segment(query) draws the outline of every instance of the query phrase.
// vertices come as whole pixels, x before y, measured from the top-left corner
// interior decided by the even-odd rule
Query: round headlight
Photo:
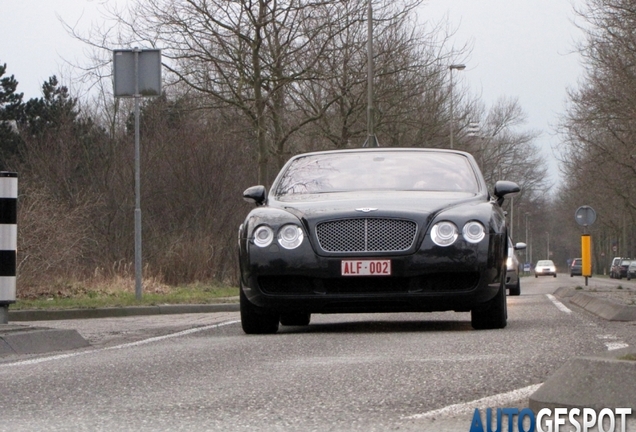
[[[261,247],[265,247],[269,246],[272,242],[274,237],[274,232],[270,227],[265,225],[260,225],[254,232],[254,245]]]
[[[294,249],[298,247],[302,242],[305,237],[302,230],[298,225],[289,224],[283,226],[278,233],[278,241],[280,245],[284,248],[289,249]]]
[[[440,222],[433,226],[431,230],[431,237],[434,243],[439,246],[449,246],[454,243],[458,236],[458,229],[452,222],[444,221],[445,222]]]
[[[465,240],[471,243],[477,243],[481,241],[485,236],[485,230],[484,226],[480,223],[476,221],[472,221],[465,224],[462,231],[463,236]]]

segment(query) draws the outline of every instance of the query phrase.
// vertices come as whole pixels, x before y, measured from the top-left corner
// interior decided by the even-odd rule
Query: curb
[[[219,303],[212,304],[163,305],[153,306],[126,307],[89,309],[49,310],[25,310],[9,311],[8,320],[12,322],[29,321],[63,320],[120,317],[198,313],[233,312],[240,310],[238,303]],[[90,343],[86,340],[75,330],[69,330],[13,324],[1,324],[0,329],[0,358],[11,355],[28,354],[40,354],[61,351],[65,351],[88,347]]]
[[[86,309],[48,310],[25,310],[9,311],[8,317],[9,321],[34,321],[57,320],[82,319],[116,317],[124,317],[150,315],[161,315],[195,313],[232,312],[239,311],[239,303],[219,303],[217,304],[198,304],[176,305],[141,306]],[[0,325],[0,334],[3,328]]]
[[[64,351],[87,347],[91,345],[75,330],[54,329],[48,328],[19,326],[10,324],[7,328],[3,328],[0,334],[0,357],[18,354],[40,354],[55,351]]]
[[[592,294],[578,291],[573,288],[562,287],[555,291],[554,295],[562,299],[567,299],[573,304],[593,314],[610,321],[636,321],[636,306],[629,306],[618,302],[614,300],[595,296]]]
[[[569,360],[545,381],[541,387],[529,397],[529,407],[536,412],[544,408],[552,409],[557,408],[592,408],[598,411],[607,407],[632,407],[636,397],[636,361],[617,359],[623,355],[630,354],[636,354],[636,348],[628,348],[612,352],[612,357],[576,357]]]
[[[559,408],[583,408],[590,407],[598,410],[608,407],[631,407],[636,397],[636,361],[618,359],[627,354],[636,355],[636,347],[629,347],[594,357],[575,357],[569,360],[545,381],[541,387],[529,397],[529,406],[535,413],[544,408],[552,409]],[[610,299],[599,297],[571,288],[561,287],[553,293],[560,299],[567,299],[571,303],[593,314],[609,321],[636,321],[636,307],[625,305]]]

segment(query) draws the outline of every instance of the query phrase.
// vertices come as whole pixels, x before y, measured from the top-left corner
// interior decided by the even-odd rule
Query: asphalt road
[[[625,344],[636,346],[634,323],[608,323],[580,310],[570,309],[549,296],[559,286],[580,285],[584,279],[560,274],[558,278],[522,278],[522,296],[508,298],[509,321],[506,330],[472,331],[469,313],[316,315],[309,327],[283,327],[277,335],[247,336],[241,332],[238,313],[200,314],[38,322],[51,327],[76,329],[93,344],[90,348],[56,355],[4,357],[0,362],[0,431],[126,431],[249,431],[378,431],[469,430],[474,407],[527,406],[528,395],[571,356],[598,354]],[[452,406],[452,415],[442,414]]]

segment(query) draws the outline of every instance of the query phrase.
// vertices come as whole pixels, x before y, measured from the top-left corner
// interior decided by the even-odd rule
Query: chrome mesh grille
[[[345,219],[320,223],[317,227],[317,237],[321,248],[328,252],[394,252],[408,250],[414,242],[417,226],[414,221],[384,218],[360,218],[358,219]]]

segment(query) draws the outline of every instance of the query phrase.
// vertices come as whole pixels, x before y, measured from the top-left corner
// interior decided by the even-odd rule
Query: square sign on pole
[[[135,102],[135,211],[134,215],[135,237],[135,290],[137,300],[141,300],[142,294],[142,234],[141,211],[141,179],[139,119],[140,115],[139,101],[141,97],[161,96],[161,53],[159,49],[144,50],[136,48],[130,50],[113,50],[114,97],[133,97]]]
[[[113,59],[114,67],[114,97],[133,97],[137,94],[141,96],[161,96],[161,50],[157,49],[135,49],[123,50],[113,50],[114,55]],[[138,55],[138,94],[136,91],[135,56]]]

